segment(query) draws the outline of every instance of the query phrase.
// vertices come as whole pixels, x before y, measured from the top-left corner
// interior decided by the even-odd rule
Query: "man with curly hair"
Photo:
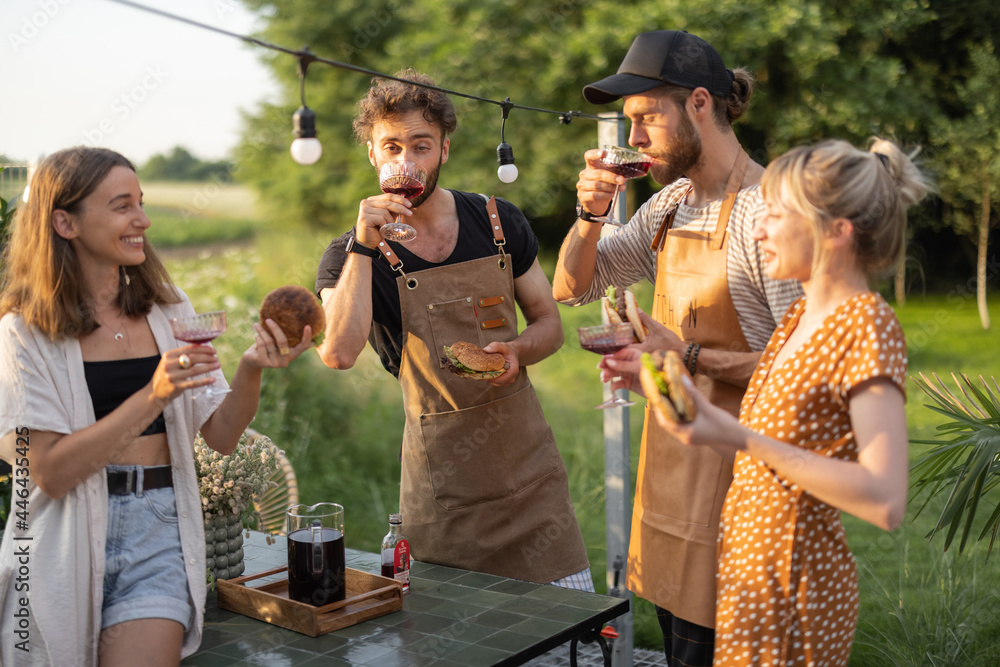
[[[424,192],[410,199],[398,194],[380,194],[362,200],[354,229],[331,242],[320,263],[315,289],[323,301],[328,324],[320,355],[328,366],[341,369],[353,367],[367,340],[402,386],[406,421],[402,442],[401,508],[414,559],[537,582],[593,590],[586,551],[568,490],[567,473],[525,368],[553,354],[563,342],[561,321],[548,280],[536,259],[538,243],[522,212],[508,201],[437,187],[440,170],[449,158],[450,135],[458,124],[449,96],[433,87],[432,79],[407,69],[391,79],[377,79],[359,105],[353,128],[376,170],[389,161],[412,161],[429,174]],[[443,348],[463,340],[503,355],[508,370],[492,380],[469,380],[450,373],[442,357]],[[378,229],[398,216],[417,230],[417,238],[405,244],[383,239]],[[528,325],[518,334],[516,306],[520,306]]]

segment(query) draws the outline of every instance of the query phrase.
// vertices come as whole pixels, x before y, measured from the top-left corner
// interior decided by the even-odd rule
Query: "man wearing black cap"
[[[552,288],[557,301],[575,306],[599,299],[609,285],[627,286],[645,278],[655,284],[652,318],[642,314],[651,332],[641,349],[673,349],[680,355],[698,386],[715,404],[735,414],[752,373],[769,338],[788,306],[802,293],[798,283],[765,279],[759,249],[750,236],[756,219],[764,214],[758,185],[764,168],[749,159],[730,126],[747,109],[754,81],[746,70],[728,70],[716,50],[702,39],[682,31],[654,31],[637,36],[616,74],[584,87],[584,97],[593,104],[606,104],[624,97],[624,114],[631,121],[630,144],[654,160],[649,173],[664,187],[638,210],[628,223],[603,239],[597,218],[605,215],[615,191],[624,187],[625,178],[598,167],[601,150],[589,150],[578,183],[578,219],[563,243]],[[666,434],[646,412],[629,548],[627,582],[630,590],[656,604],[668,659],[675,665],[711,665],[714,640],[716,543],[721,509],[732,475],[732,461],[707,448],[687,448]]]

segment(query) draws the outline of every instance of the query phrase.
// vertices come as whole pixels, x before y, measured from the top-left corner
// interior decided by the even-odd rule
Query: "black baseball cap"
[[[583,94],[587,101],[596,104],[607,104],[627,95],[639,94],[665,84],[672,84],[691,89],[705,87],[711,94],[726,97],[730,94],[733,77],[732,71],[726,68],[720,55],[707,41],[685,31],[663,30],[642,33],[636,37],[615,75],[610,76],[584,87]]]

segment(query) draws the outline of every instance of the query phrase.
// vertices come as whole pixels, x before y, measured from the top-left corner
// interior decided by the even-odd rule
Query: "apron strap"
[[[392,249],[385,240],[381,240],[377,247],[380,252],[390,265],[393,270],[401,270],[403,263],[396,253]]]
[[[666,212],[663,220],[658,228],[650,245],[650,250],[658,252],[662,251],[666,235],[671,227],[681,202],[685,201],[694,186],[689,186],[688,188],[680,198],[669,205]]]
[[[378,249],[389,264],[393,271],[398,271],[404,278],[408,289],[415,289],[418,284],[417,279],[408,277],[403,270],[403,262],[399,257],[392,249],[384,239],[378,243]]]
[[[494,195],[487,199],[485,195],[481,194],[482,197],[487,200],[485,205],[489,218],[490,226],[493,237],[500,254],[498,265],[502,270],[506,268],[507,260],[504,248],[505,243],[506,243]]]
[[[712,250],[718,250],[722,248],[724,241],[729,219],[749,164],[749,155],[740,147],[726,186],[725,198],[722,204],[716,229],[712,239]]]

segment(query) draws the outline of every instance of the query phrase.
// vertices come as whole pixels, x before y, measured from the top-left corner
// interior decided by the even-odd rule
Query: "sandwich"
[[[260,322],[263,323],[269,318],[275,321],[287,338],[289,347],[294,347],[301,342],[303,329],[307,324],[311,326],[314,344],[320,345],[325,334],[326,322],[325,311],[316,296],[306,288],[296,285],[286,285],[272,291],[266,295],[261,305],[259,313]]]
[[[641,356],[640,382],[651,408],[667,419],[675,423],[693,422],[697,414],[693,398],[684,384],[683,377],[689,376],[676,351],[659,352],[645,353]]]
[[[503,374],[510,367],[501,353],[486,353],[479,346],[466,342],[457,342],[449,346],[443,346],[444,357],[442,361],[450,371],[463,378],[481,380],[492,380]]]
[[[605,297],[602,298],[602,307],[610,323],[630,323],[633,327],[635,341],[641,343],[646,339],[647,329],[640,320],[636,298],[630,290],[611,285],[607,288]]]

